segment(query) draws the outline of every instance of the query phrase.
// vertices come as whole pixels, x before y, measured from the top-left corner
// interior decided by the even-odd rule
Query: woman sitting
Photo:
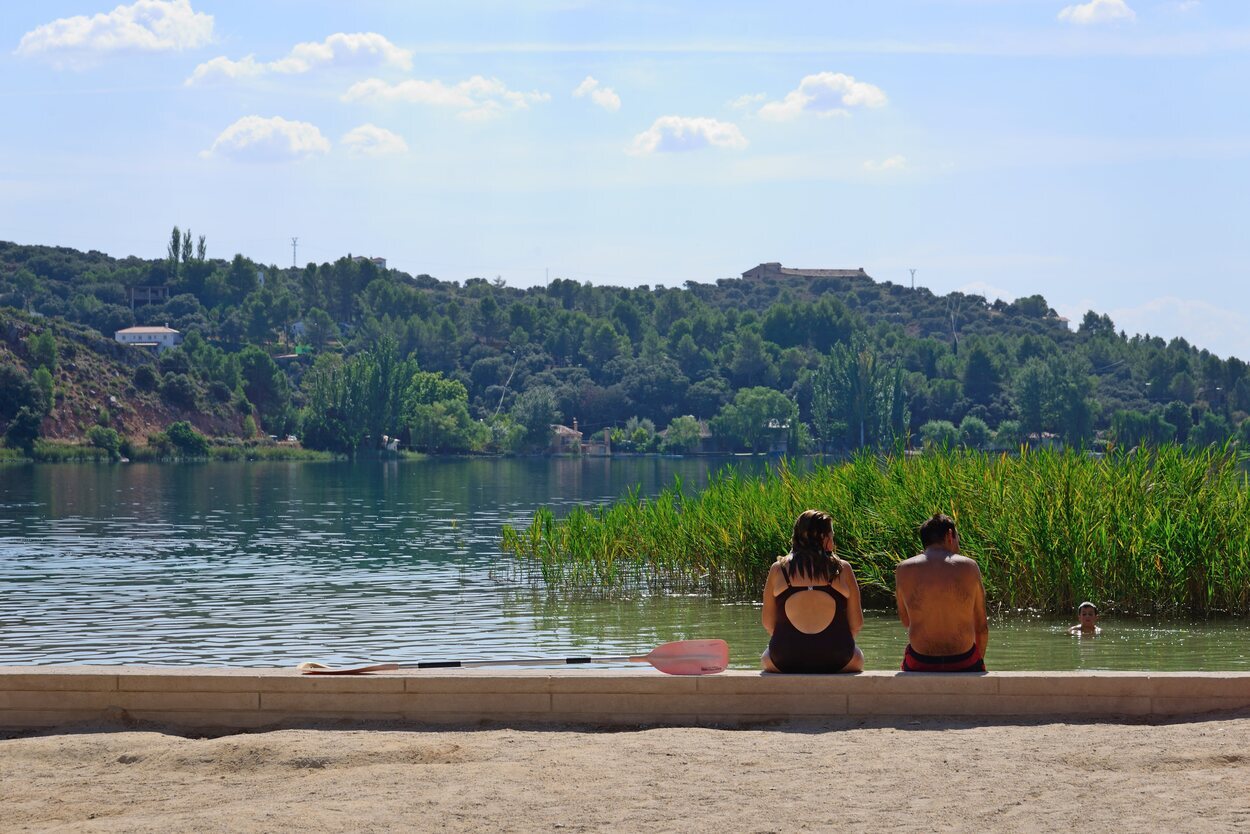
[[[831,516],[823,511],[809,510],[802,513],[795,522],[790,553],[778,559],[771,567],[764,587],[762,621],[771,638],[762,658],[763,670],[771,672],[804,673],[858,672],[863,670],[864,657],[854,640],[863,623],[859,588],[849,563],[835,556]]]

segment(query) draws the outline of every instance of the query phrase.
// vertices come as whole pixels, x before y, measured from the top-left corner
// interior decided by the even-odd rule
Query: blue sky
[[[1063,316],[1105,311],[1127,331],[1184,337],[1221,355],[1250,356],[1250,309],[1241,286],[1250,257],[1250,3],[1237,0],[882,0],[878,2],[419,2],[315,0],[50,0],[7,4],[1,22],[0,238],[152,257],[161,255],[172,224],[207,235],[210,255],[291,264],[290,237],[299,236],[299,264],[352,254],[385,256],[394,267],[454,281],[479,275],[526,287],[558,277],[610,284],[672,286],[733,276],[764,260],[803,267],[863,267],[877,279],[919,283],[941,293],[957,289],[1008,299],[1041,292]]]

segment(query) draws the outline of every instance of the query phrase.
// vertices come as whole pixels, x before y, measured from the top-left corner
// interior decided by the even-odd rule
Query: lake
[[[551,593],[498,548],[502,524],[525,525],[536,508],[546,504],[561,514],[574,504],[610,503],[634,486],[651,496],[680,476],[688,490],[699,489],[724,461],[696,458],[443,459],[357,463],[265,463],[0,466],[0,664],[119,664],[289,666],[304,660],[340,663],[643,653],[663,641],[721,636],[730,642],[734,667],[755,668],[766,641],[757,604],[686,596],[644,596],[622,600],[578,600]],[[1022,615],[994,618],[987,662],[992,669],[1250,670],[1250,625],[1243,621],[1157,622],[1104,618],[1104,634],[1094,640],[1069,637],[1059,621]],[[869,669],[896,669],[906,638],[892,612],[869,612],[860,640]],[[742,465],[756,470],[766,463],[750,459]]]

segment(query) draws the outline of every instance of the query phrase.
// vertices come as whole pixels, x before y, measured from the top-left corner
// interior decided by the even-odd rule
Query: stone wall
[[[1250,673],[993,672],[980,675],[929,675],[877,672],[848,676],[788,676],[739,671],[700,677],[667,676],[651,670],[429,671],[348,677],[302,676],[293,670],[82,666],[36,667],[0,667],[0,729],[26,729],[95,721],[148,721],[177,727],[240,729],[313,722],[394,720],[418,724],[461,724],[465,723],[634,725],[639,724],[726,725],[793,719],[815,719],[854,716],[1070,716],[1074,717],[1171,716],[1250,709]]]

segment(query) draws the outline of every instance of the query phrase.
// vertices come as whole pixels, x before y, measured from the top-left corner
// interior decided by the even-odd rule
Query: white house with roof
[[[153,349],[159,352],[178,345],[183,341],[182,333],[167,326],[137,326],[116,331],[115,340],[123,345]]]

